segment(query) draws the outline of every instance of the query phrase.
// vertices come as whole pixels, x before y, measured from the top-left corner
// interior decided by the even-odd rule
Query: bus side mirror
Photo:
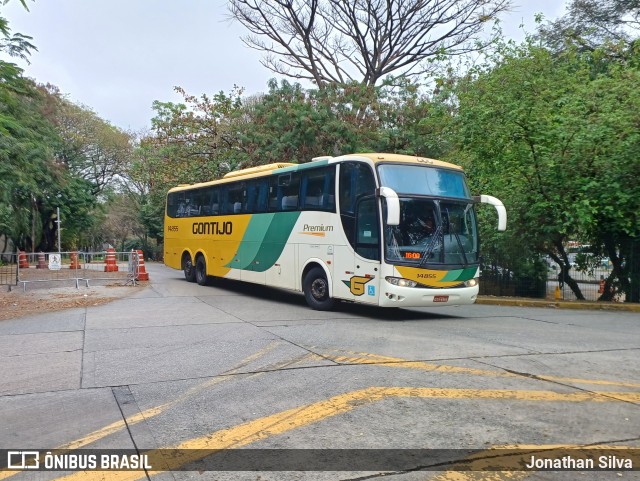
[[[380,187],[376,192],[379,197],[384,197],[386,201],[387,213],[387,217],[386,221],[387,225],[391,226],[395,226],[399,225],[400,221],[400,202],[396,192],[392,189],[388,187]]]
[[[487,195],[483,195],[479,196],[474,196],[473,199],[477,202],[489,204],[494,206],[498,214],[498,231],[505,231],[507,223],[507,215],[506,210],[503,204],[500,200],[495,197]]]

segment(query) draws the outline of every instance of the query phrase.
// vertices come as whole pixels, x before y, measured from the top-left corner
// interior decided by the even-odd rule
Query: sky
[[[31,36],[38,50],[31,55],[30,64],[10,59],[25,69],[25,75],[39,82],[54,84],[73,101],[91,108],[102,118],[123,129],[137,131],[150,127],[150,121],[153,116],[152,104],[154,100],[179,102],[181,98],[172,88],[179,86],[194,95],[228,92],[236,85],[243,87],[246,96],[267,91],[268,80],[277,76],[260,64],[261,54],[245,46],[240,39],[246,32],[240,24],[229,20],[225,0],[27,0],[29,11],[24,10],[19,0],[10,0],[0,11],[0,15],[6,18],[12,31]],[[535,30],[534,15],[541,12],[548,19],[555,19],[563,13],[564,5],[561,0],[512,0],[514,5],[511,12],[500,17],[505,36],[519,40],[523,38],[521,24],[531,33]]]

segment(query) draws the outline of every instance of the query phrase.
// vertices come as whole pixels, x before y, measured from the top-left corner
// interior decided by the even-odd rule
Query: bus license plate
[[[433,297],[433,302],[446,302],[449,300],[449,296],[447,295],[437,295]]]

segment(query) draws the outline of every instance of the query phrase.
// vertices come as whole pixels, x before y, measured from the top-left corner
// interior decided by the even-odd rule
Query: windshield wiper
[[[431,240],[426,244],[425,248],[422,253],[422,259],[418,267],[422,267],[426,261],[431,255],[433,251],[436,247],[441,236],[443,230],[443,226],[444,225],[440,224],[435,231],[432,236]]]
[[[465,267],[469,265],[469,264],[463,245],[457,233],[453,233],[461,250],[464,260],[464,265]]]
[[[464,260],[464,267],[468,266],[469,264],[465,251],[464,247],[461,241],[457,232],[456,233],[457,228],[457,224],[452,218],[448,208],[446,209],[447,215],[448,220],[449,218],[449,236],[454,235],[456,239]],[[472,204],[468,204],[465,210],[465,216],[467,210]]]

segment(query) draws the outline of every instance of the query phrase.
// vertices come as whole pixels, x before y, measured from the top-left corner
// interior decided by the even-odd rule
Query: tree
[[[607,44],[611,50],[618,50],[620,45],[624,48],[629,48],[636,38],[632,32],[640,30],[640,2],[636,0],[572,0],[569,5],[567,13],[562,17],[540,26],[539,31],[541,37],[545,44],[556,51],[562,50],[572,45],[584,50],[592,51],[602,47]]]
[[[509,0],[358,0],[351,1],[333,0],[230,0],[229,9],[232,17],[246,27],[251,34],[243,38],[245,45],[266,53],[262,64],[274,72],[292,78],[312,80],[320,89],[332,82],[342,84],[354,81],[372,87],[389,75],[421,75],[431,72],[431,63],[444,55],[459,55],[480,49],[493,39],[481,41],[477,38],[487,23],[510,6]]]
[[[130,196],[122,195],[114,195],[108,202],[106,206],[106,218],[102,226],[101,233],[101,237],[113,245],[120,251],[124,251],[126,247],[125,244],[128,239],[133,236],[143,237],[144,230],[139,220],[138,211],[138,206],[132,200]]]
[[[102,119],[89,108],[71,102],[54,86],[48,84],[45,88],[48,95],[49,103],[47,114],[50,120],[54,124],[61,139],[56,154],[57,159],[66,166],[72,174],[85,180],[92,185],[93,195],[98,196],[102,194],[107,187],[112,186],[125,169],[131,158],[132,148],[132,140],[130,135]]]
[[[606,74],[591,82],[589,96],[592,111],[587,120],[591,128],[584,131],[579,151],[593,175],[580,183],[581,199],[578,205],[579,218],[584,219],[586,236],[593,248],[593,254],[609,257],[613,269],[607,280],[602,300],[611,300],[614,291],[623,291],[628,302],[640,302],[640,188],[637,180],[640,176],[640,93],[637,88],[640,83],[640,70],[616,65]]]
[[[640,173],[638,126],[640,119],[640,99],[637,92],[638,74],[636,70],[620,65],[594,76],[593,64],[600,61],[601,54],[580,54],[573,49],[557,55],[548,50],[526,43],[520,47],[505,46],[493,63],[473,72],[457,85],[457,147],[470,160],[469,173],[479,190],[494,192],[505,201],[510,217],[512,243],[533,247],[533,251],[548,255],[559,265],[562,277],[580,300],[584,297],[571,277],[569,260],[565,247],[567,241],[578,239],[608,253],[615,267],[613,277],[630,300],[632,291],[628,279],[631,272],[619,256],[629,260],[630,247],[637,244],[640,187],[632,179]]]
[[[292,84],[283,79],[279,85],[274,78],[269,83],[269,92],[261,97],[252,99],[244,105],[242,123],[239,127],[239,146],[246,157],[243,166],[282,162],[304,163],[316,156],[344,154],[357,151],[368,150],[379,134],[379,110],[377,89],[354,83],[347,85],[332,85],[320,90],[316,89],[306,90],[298,83]]]
[[[12,72],[4,76],[0,75],[0,233],[10,238],[17,247],[35,249],[42,232],[42,222],[40,211],[43,200],[49,195],[55,195],[56,189],[64,175],[53,164],[52,145],[56,144],[58,139],[52,125],[45,120],[42,114],[44,102],[43,96],[33,83]]]
[[[31,51],[38,49],[31,43],[32,37],[19,33],[11,33],[7,19],[0,16],[0,53],[5,53],[12,57],[20,58],[28,62]],[[20,0],[21,3],[26,10],[28,10],[25,0]],[[0,68],[2,68],[3,61],[0,60]],[[8,0],[4,0],[3,4],[6,4]]]
[[[184,97],[184,103],[178,103],[154,101],[153,106],[156,114],[152,121],[151,135],[143,139],[144,157],[155,166],[150,170],[146,169],[147,175],[153,175],[152,183],[163,186],[206,181],[217,178],[235,168],[238,150],[234,122],[241,113],[241,97],[242,89],[235,87],[230,94],[220,92],[212,96],[204,94],[199,97],[188,94],[179,86],[174,89]]]

